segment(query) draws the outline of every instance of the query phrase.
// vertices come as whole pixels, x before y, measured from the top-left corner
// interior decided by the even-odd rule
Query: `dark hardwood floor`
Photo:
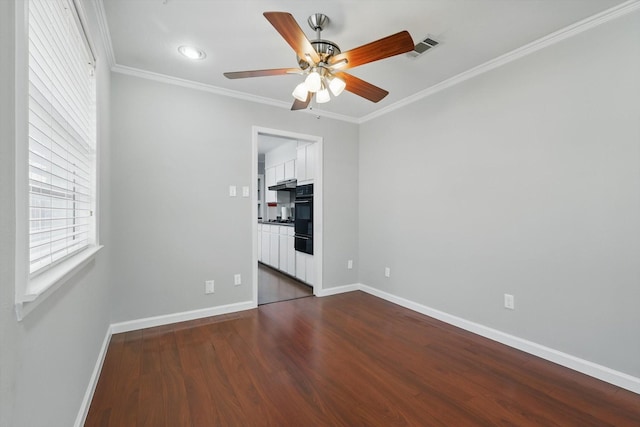
[[[311,296],[313,295],[313,288],[302,283],[263,264],[258,263],[258,305]]]
[[[87,419],[86,426],[457,426],[640,426],[640,395],[635,394],[456,328],[361,292],[353,292],[322,298],[312,297],[265,305],[255,310],[113,335]]]

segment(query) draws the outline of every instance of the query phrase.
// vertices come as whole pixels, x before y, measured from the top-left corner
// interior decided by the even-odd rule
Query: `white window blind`
[[[29,0],[29,34],[29,250],[30,274],[38,273],[95,243],[93,218],[96,136],[95,99],[95,84],[92,55],[72,0]]]

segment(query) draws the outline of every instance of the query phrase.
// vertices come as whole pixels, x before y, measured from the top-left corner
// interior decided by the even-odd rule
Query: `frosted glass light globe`
[[[330,101],[330,96],[329,92],[330,91],[325,88],[317,92],[316,97],[317,104],[318,103],[325,103],[329,101]]]
[[[305,80],[306,87],[309,92],[314,92],[314,93],[320,90],[321,88],[321,79],[320,74],[315,71],[314,71],[309,74]]]
[[[346,84],[343,80],[336,77],[334,77],[329,84],[329,88],[333,94],[334,96],[338,96],[342,93],[346,86]]]
[[[305,102],[307,98],[308,94],[307,85],[303,82],[303,83],[298,84],[292,93],[293,97],[302,102]]]

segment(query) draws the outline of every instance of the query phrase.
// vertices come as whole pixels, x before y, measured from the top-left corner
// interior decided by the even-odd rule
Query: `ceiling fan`
[[[380,102],[389,92],[343,71],[354,67],[408,52],[414,49],[414,43],[408,31],[400,32],[347,51],[343,53],[335,42],[321,39],[321,32],[330,20],[325,14],[317,13],[308,17],[308,24],[316,33],[316,39],[310,42],[291,14],[284,12],[264,12],[265,17],[296,52],[299,68],[284,68],[231,72],[223,73],[226,78],[233,79],[291,74],[306,75],[305,81],[297,86],[293,93],[295,99],[291,110],[306,109],[314,96],[318,103],[328,102],[330,98],[329,91],[335,96],[346,90],[373,102]]]

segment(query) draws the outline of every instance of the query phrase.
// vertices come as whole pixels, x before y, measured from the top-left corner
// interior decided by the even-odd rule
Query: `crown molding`
[[[291,109],[291,103],[272,99],[223,88],[212,85],[140,69],[116,64],[111,68],[112,72],[133,76],[179,86],[243,100],[272,106],[289,110]],[[352,117],[316,109],[306,109],[304,110],[299,110],[298,113],[305,114],[310,114],[319,118],[323,117],[357,124],[359,119]]]
[[[597,14],[550,34],[512,51],[495,58],[441,82],[390,105],[358,119],[358,124],[361,124],[423,99],[436,93],[511,62],[554,44],[640,9],[640,0],[631,0]]]
[[[93,0],[97,20],[99,29],[101,36],[102,42],[108,63],[110,68],[112,68],[116,65],[112,42],[108,25],[106,18],[106,12],[105,12],[103,0]]]

